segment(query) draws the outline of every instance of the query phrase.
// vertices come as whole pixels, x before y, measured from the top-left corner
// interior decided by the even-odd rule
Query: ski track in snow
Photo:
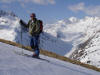
[[[82,67],[69,63],[53,58],[52,58],[42,55],[39,56],[44,59],[51,61],[49,62],[47,62],[43,60],[33,58],[19,55],[14,52],[14,50],[17,51],[21,52],[22,49],[21,48],[17,48],[17,47],[2,43],[0,43],[0,75],[100,75],[100,72],[92,71],[94,70],[87,69],[83,67]],[[31,55],[33,53],[28,51],[27,51],[23,49],[23,52]]]

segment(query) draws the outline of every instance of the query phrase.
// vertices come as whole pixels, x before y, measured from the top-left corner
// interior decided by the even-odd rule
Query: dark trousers
[[[37,36],[31,36],[31,38],[30,45],[33,50],[34,50],[35,54],[35,55],[39,56],[40,51],[39,50],[39,35],[35,35]]]

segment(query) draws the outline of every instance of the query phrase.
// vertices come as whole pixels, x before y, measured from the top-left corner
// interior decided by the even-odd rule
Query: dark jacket
[[[21,22],[19,23],[24,24],[25,27],[29,28],[29,32],[31,36],[39,35],[40,33],[40,23],[38,19],[37,21],[36,17],[32,23],[32,20],[29,20],[28,24],[26,24]]]

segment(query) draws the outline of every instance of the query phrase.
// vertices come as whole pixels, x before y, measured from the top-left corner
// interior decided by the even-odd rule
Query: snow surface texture
[[[58,21],[53,24],[48,24],[44,25],[44,32],[41,34],[40,39],[40,48],[44,49],[45,50],[51,51],[58,54],[72,58],[76,59],[77,60],[81,60],[79,61],[94,65],[98,67],[100,67],[100,63],[99,59],[100,55],[100,47],[99,49],[100,44],[99,37],[100,39],[99,33],[100,25],[100,18],[98,17],[86,17],[83,19],[78,19],[74,17],[71,17],[71,18],[63,20]],[[30,38],[29,34],[28,33],[26,28],[20,26],[19,22],[19,18],[17,17],[12,13],[7,13],[2,11],[1,13],[0,11],[0,38],[12,41],[23,44],[24,45],[29,46]],[[73,52],[77,51],[76,52],[76,53]]]
[[[28,34],[27,29],[26,29],[19,24],[19,20],[21,20],[12,13],[4,12],[5,11],[0,11],[0,31],[1,35],[0,33],[0,38],[12,41],[25,45],[29,45],[29,43],[30,39],[29,41],[30,38]]]
[[[20,55],[18,55],[13,51],[16,51],[21,52],[22,50],[21,48],[17,48],[17,47],[2,43],[0,43],[0,75],[100,75],[100,72],[92,71],[94,70],[87,69],[83,67],[79,66],[69,63],[59,60],[52,58],[46,56],[40,55],[40,57],[45,59],[48,60],[49,60],[49,62],[42,60],[34,58],[24,56]],[[28,54],[30,55],[33,53],[25,50],[23,50],[23,52]]]
[[[96,34],[92,40],[91,38],[91,40],[85,47],[82,55],[76,58],[76,59],[80,60],[80,61],[88,64],[93,65],[100,68],[100,33],[99,32],[97,33]],[[81,52],[77,53],[77,55],[81,54],[79,53]],[[81,49],[79,50],[77,51],[79,51],[83,50]],[[74,54],[74,53],[73,52],[73,54]],[[74,58],[74,55],[73,56]]]
[[[84,34],[84,37],[80,38],[79,41],[81,38],[81,41],[77,44],[73,48],[69,53],[70,54],[65,55],[73,59],[75,59],[85,63],[93,65],[100,68],[100,18],[98,17],[92,18],[94,17],[89,18],[91,17],[87,17],[86,19],[82,20],[80,20],[80,24],[78,24],[78,26],[80,25],[82,29],[83,27],[85,29],[84,32],[81,33]],[[79,28],[79,27],[75,26],[78,28]]]

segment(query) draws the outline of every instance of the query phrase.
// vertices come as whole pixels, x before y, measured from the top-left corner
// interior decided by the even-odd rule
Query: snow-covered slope
[[[11,14],[5,13],[7,12],[0,11],[0,38],[5,38],[3,39],[11,40],[11,41],[15,39],[16,34],[15,31],[16,27],[18,27],[18,24],[19,26],[17,19],[19,18],[9,15]]]
[[[0,11],[0,31],[1,35],[0,33],[0,38],[12,41],[19,43],[20,43],[27,46],[28,44],[29,46],[30,38],[30,37],[27,31],[27,29],[26,29],[19,24],[19,20],[21,20],[12,13],[9,13],[4,11]],[[50,29],[49,26],[49,25],[44,25],[44,32],[41,34],[40,39],[40,48],[54,52],[61,55],[65,55],[70,49],[71,51],[72,45],[72,43],[68,42],[66,42],[60,38],[64,37],[63,38],[65,37],[66,38],[64,34],[61,32],[61,34],[59,30],[58,32],[58,28],[62,28],[63,28],[61,24],[63,24],[59,22],[60,26],[59,24],[59,27],[57,26],[58,22],[55,26],[55,24],[51,25],[50,24]],[[56,36],[57,33],[57,38]],[[53,32],[53,36],[52,34]],[[69,20],[68,21],[69,23]],[[67,49],[69,50],[66,50]]]
[[[73,59],[75,59],[85,63],[93,65],[100,68],[100,32],[97,32],[93,37],[89,38],[90,39],[85,42],[79,45],[78,46],[78,47],[74,49],[71,53],[69,57]]]
[[[73,26],[73,24],[77,23],[78,21],[79,23],[79,20],[73,17],[71,18],[67,20],[67,19],[56,22],[54,24],[50,24],[44,25],[44,32],[41,34],[40,39],[40,48],[45,49],[43,50],[48,50],[61,55],[65,55],[67,53],[72,49],[74,45],[73,45],[77,40],[78,38],[82,37],[83,34],[81,32],[83,31],[79,31],[82,29],[76,31],[75,26],[74,27]],[[26,29],[19,24],[19,21],[20,19],[14,15],[11,15],[14,13],[10,13],[2,11],[0,13],[0,38],[12,41],[23,44],[24,45],[29,45],[30,40],[30,36],[28,34],[27,29]],[[73,27],[73,29],[71,29],[72,27]]]
[[[100,24],[100,18],[98,17],[86,17],[83,19],[78,19],[74,17],[71,17],[71,18],[63,20],[61,20],[53,24],[47,24],[44,29],[44,32],[47,34],[49,34],[49,38],[48,36],[47,41],[43,41],[45,45],[44,45],[45,47],[48,45],[46,45],[48,42],[50,47],[51,45],[50,50],[54,51],[52,50],[56,51],[56,50],[60,52],[58,54],[64,55],[68,53],[68,52],[74,48],[74,50],[76,46],[86,41],[93,36],[98,32],[100,27],[99,22]],[[45,49],[49,50],[49,48],[47,48]],[[52,40],[52,44],[51,42]],[[68,56],[67,54],[66,56]]]
[[[2,43],[0,43],[0,75],[100,75],[100,72],[92,71],[94,70],[87,69],[83,67],[82,67],[69,63],[59,60],[52,58],[46,56],[40,55],[40,57],[49,61],[48,63],[47,61],[33,58],[19,55],[18,55],[13,51],[19,51],[19,52],[23,50],[20,48],[17,48],[17,47]],[[22,51],[25,53],[29,54],[31,55],[32,53],[25,50]]]
[[[78,19],[74,17],[71,17],[71,18],[59,21],[54,24],[48,25],[45,26],[45,32],[46,32],[51,35],[54,36],[57,41],[54,41],[52,45],[53,48],[51,48],[52,51],[54,47],[55,49],[55,50],[59,51],[59,54],[61,54],[73,59],[80,60],[82,62],[90,64],[95,66],[100,67],[100,18],[98,17],[86,17],[83,19]],[[64,54],[65,52],[66,54],[66,55]]]
[[[19,20],[21,20],[12,13],[10,11],[9,13],[1,10],[0,13],[0,38],[3,39],[9,40],[12,41],[26,45],[29,45],[29,36],[26,29],[19,24]]]
[[[9,13],[4,11],[0,11],[0,31],[1,35],[0,33],[0,38],[12,41],[19,43],[20,43],[27,46],[28,44],[29,46],[30,38],[30,37],[27,31],[27,29],[26,29],[19,24],[19,21],[20,19],[14,15],[12,14],[14,13]],[[53,33],[53,30],[54,27],[52,27],[51,29],[47,27],[50,25],[44,25],[44,32],[41,34],[40,39],[40,48],[54,52],[61,55],[65,55],[67,51],[66,48],[69,50],[73,47],[71,46],[72,44],[65,42],[62,40],[57,38],[56,36],[55,34],[51,35],[53,34],[50,34]],[[61,36],[60,33],[59,31],[56,33],[60,34],[58,36],[57,34],[58,37],[63,36],[61,37],[65,36],[62,34]],[[50,31],[52,29],[52,32],[51,33],[49,33],[49,29]],[[55,25],[55,30],[57,26]]]
[[[48,24],[44,25],[44,32],[41,34],[40,39],[40,48],[44,49],[45,50],[51,51],[53,52],[64,56],[64,55],[73,59],[79,60],[83,62],[87,63],[100,67],[100,63],[99,59],[100,55],[100,47],[99,49],[100,44],[99,40],[100,24],[100,18],[98,17],[86,17],[82,19],[78,19],[74,17],[71,17],[71,18],[58,21],[53,24]],[[24,45],[29,45],[30,39],[30,37],[26,29],[19,24],[19,20],[21,20],[12,13],[8,13],[3,11],[0,11],[0,38],[12,41],[23,44]]]
[[[79,60],[79,61],[93,65],[100,68],[100,40],[99,42],[100,36],[100,18],[98,17],[93,18],[95,17],[86,17],[86,18],[81,20],[77,23],[75,25],[76,31],[74,31],[75,33],[78,29],[79,31],[81,34],[80,33],[79,35],[83,34],[81,35],[84,35],[79,38],[75,40],[76,42],[75,44],[73,41],[74,45],[72,49],[69,53],[70,54],[65,55],[73,59]],[[73,27],[74,27],[73,25],[72,29],[73,31]]]

